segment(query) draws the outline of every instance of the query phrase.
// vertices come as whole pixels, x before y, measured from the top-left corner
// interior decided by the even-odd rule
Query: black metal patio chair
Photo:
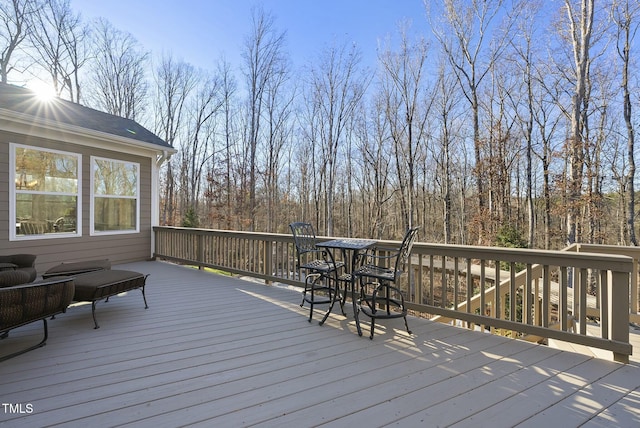
[[[360,286],[360,296],[357,302],[358,313],[363,313],[371,319],[370,339],[373,339],[376,319],[404,318],[404,322],[408,333],[412,334],[407,321],[407,310],[402,292],[400,288],[399,281],[411,252],[419,227],[408,228],[399,248],[377,248],[372,252],[365,255],[362,265],[353,273]],[[359,324],[359,317],[355,321]]]
[[[317,241],[314,229],[311,224],[302,222],[294,222],[289,225],[292,232],[296,249],[296,265],[298,270],[306,270],[305,283],[301,305],[302,308],[306,301],[310,307],[309,317],[308,321],[311,322],[315,305],[331,304],[331,305],[320,322],[320,326],[325,322],[334,305],[336,300],[339,300],[342,313],[344,315],[344,303],[340,292],[339,271],[343,268],[344,263],[335,261],[331,252],[316,246]]]

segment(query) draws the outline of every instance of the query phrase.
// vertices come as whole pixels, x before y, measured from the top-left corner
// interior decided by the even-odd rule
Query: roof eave
[[[170,146],[163,146],[136,139],[124,137],[105,132],[90,129],[75,125],[68,124],[51,120],[39,118],[26,114],[0,108],[0,120],[9,122],[7,123],[1,123],[0,128],[6,131],[36,136],[43,138],[55,138],[67,141],[69,136],[82,137],[77,140],[75,138],[73,143],[89,146],[95,146],[99,143],[109,142],[117,145],[121,148],[129,148],[136,152],[142,149],[159,154],[164,153],[173,154],[178,153],[176,149]]]

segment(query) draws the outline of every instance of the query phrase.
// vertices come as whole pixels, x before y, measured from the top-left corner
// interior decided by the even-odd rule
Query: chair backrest
[[[406,264],[410,254],[417,235],[417,233],[420,227],[415,227],[411,228],[408,228],[406,232],[398,252],[398,256],[396,260],[396,271],[401,270],[402,266]]]
[[[294,222],[289,225],[292,232],[298,256],[300,256],[308,252],[317,251],[316,242],[317,244],[314,228],[310,223],[300,222]]]

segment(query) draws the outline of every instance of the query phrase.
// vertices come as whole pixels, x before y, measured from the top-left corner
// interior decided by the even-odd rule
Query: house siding
[[[5,132],[0,132],[0,254],[29,253],[37,255],[36,266],[39,274],[51,267],[62,262],[80,261],[95,259],[108,259],[114,264],[150,259],[152,230],[151,217],[152,162],[156,159],[151,151],[149,157],[70,143]],[[41,239],[17,241],[9,241],[9,143],[21,144],[82,154],[82,236],[78,237]],[[140,195],[139,232],[122,234],[98,236],[90,236],[90,209],[91,199],[90,188],[91,156],[95,156],[137,163],[140,165]]]

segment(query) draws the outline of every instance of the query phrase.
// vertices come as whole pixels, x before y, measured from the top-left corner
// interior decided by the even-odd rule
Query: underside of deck
[[[49,322],[49,339],[46,346],[0,364],[0,423],[3,427],[88,426],[252,426],[361,426],[366,419],[367,426],[592,426],[613,427],[640,426],[640,367],[636,360],[627,365],[415,318],[409,320],[413,335],[406,334],[402,319],[380,321],[373,341],[356,335],[350,305],[345,319],[336,308],[325,325],[306,322],[307,308],[300,308],[300,291],[213,274],[162,262],[143,262],[117,266],[147,274],[147,311],[138,289],[97,304],[98,329],[94,331],[90,305],[75,305]],[[39,340],[43,324],[35,323],[12,331],[8,339],[0,341],[1,355]]]

